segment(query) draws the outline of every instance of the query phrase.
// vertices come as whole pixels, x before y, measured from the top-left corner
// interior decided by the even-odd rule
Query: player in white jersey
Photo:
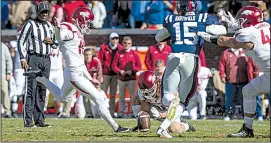
[[[70,101],[73,98],[68,96],[70,92],[76,89],[83,95],[95,102],[102,118],[110,125],[115,132],[129,132],[131,129],[121,127],[113,120],[104,100],[102,99],[104,92],[100,92],[94,87],[93,83],[100,84],[99,82],[91,77],[85,65],[84,60],[83,50],[84,44],[84,34],[89,34],[91,30],[90,29],[91,24],[94,18],[93,14],[88,8],[84,7],[80,7],[75,10],[72,17],[73,21],[73,24],[65,22],[60,23],[62,24],[57,23],[57,21],[55,18],[55,24],[57,27],[56,36],[58,39],[60,45],[60,49],[63,55],[65,62],[66,66],[64,70],[64,83],[61,89],[40,74],[42,72],[36,71],[30,71],[25,74],[27,76],[37,76],[36,80],[40,82],[46,86],[59,101],[66,102]]]
[[[59,49],[52,49],[51,53],[50,54],[51,65],[50,72],[49,80],[53,82],[55,84],[60,88],[62,87],[64,81],[63,74],[63,60],[62,51],[61,53]],[[45,112],[47,109],[50,91],[47,88],[46,95],[44,109]],[[63,108],[63,104],[61,102],[58,108],[58,113],[62,112]]]
[[[205,120],[206,118],[206,102],[207,94],[206,90],[205,90],[208,84],[209,79],[212,75],[209,68],[205,67],[200,67],[200,69],[198,75],[198,83],[197,90],[195,94],[191,99],[188,105],[194,107],[192,108],[193,109],[187,108],[190,109],[189,114],[191,120],[195,120],[199,117],[197,117],[197,113],[198,107],[197,109],[197,104],[199,104],[200,118],[201,120]]]
[[[14,48],[15,56],[14,54],[13,62],[14,68],[13,75],[15,82],[16,88],[13,88],[14,91],[13,94],[10,94],[11,103],[12,116],[15,117],[17,117],[18,102],[19,97],[23,96],[23,95],[25,91],[25,77],[23,75],[24,71],[25,70],[21,68],[20,56],[17,47],[17,40],[12,40],[14,41],[10,41],[9,44],[10,48]],[[20,30],[19,29],[18,34],[20,34]],[[17,38],[18,40],[18,37]]]
[[[244,86],[242,91],[243,93],[244,118],[244,122],[243,126],[238,133],[233,134],[229,134],[228,137],[254,137],[253,128],[252,129],[253,121],[256,109],[256,96],[258,95],[270,93],[270,24],[263,21],[263,14],[261,10],[256,7],[252,6],[247,6],[240,9],[234,19],[229,12],[229,15],[224,14],[227,23],[233,27],[240,27],[240,29],[235,33],[234,37],[220,36],[214,36],[204,32],[199,32],[198,35],[202,37],[206,40],[217,44],[220,46],[224,46],[238,49],[239,48],[243,48],[246,54],[251,57],[256,64],[264,74],[258,77],[254,78],[251,82]]]

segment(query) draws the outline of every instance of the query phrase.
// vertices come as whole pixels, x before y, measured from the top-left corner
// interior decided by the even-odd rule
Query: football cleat
[[[190,124],[186,121],[185,120],[181,120],[181,122],[188,124],[189,128],[187,131],[188,132],[195,132],[196,131],[195,127]]]
[[[228,134],[228,136],[226,137],[231,138],[253,138],[254,136],[253,129],[250,129],[245,126],[245,125],[244,123],[242,127],[237,133],[233,134]]]
[[[128,128],[126,128],[119,126],[117,130],[114,132],[123,133],[130,132],[132,130]]]
[[[163,138],[174,138],[166,131],[168,130],[165,130],[160,127],[159,127],[157,131],[156,132],[158,136],[158,137]]]

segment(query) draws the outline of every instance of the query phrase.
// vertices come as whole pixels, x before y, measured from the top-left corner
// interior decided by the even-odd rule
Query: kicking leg
[[[84,77],[82,76],[76,78],[79,80],[75,81],[70,81],[73,86],[81,92],[81,94],[92,100],[96,105],[99,112],[101,116],[112,128],[115,132],[126,132],[130,131],[129,129],[120,127],[113,119],[108,109],[104,99],[103,98],[105,93],[101,91],[101,92],[97,90],[91,82]]]

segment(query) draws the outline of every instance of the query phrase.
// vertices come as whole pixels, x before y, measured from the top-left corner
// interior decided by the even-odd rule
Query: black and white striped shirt
[[[55,38],[55,29],[53,25],[49,22],[48,21],[44,22],[40,22],[36,20],[31,20],[28,20],[24,25],[21,31],[20,30],[20,35],[18,41],[18,45],[17,45],[20,56],[20,59],[26,59],[26,55],[29,54],[48,55],[50,54],[52,48],[56,49],[58,45],[58,43],[56,39]],[[54,41],[55,42],[51,45],[47,44],[43,42],[46,36],[47,37],[48,37]]]

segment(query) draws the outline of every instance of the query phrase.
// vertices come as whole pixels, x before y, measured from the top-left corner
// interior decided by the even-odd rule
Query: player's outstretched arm
[[[237,35],[240,37],[235,38],[227,36],[219,35],[212,35],[208,33],[204,32],[198,32],[197,35],[202,37],[205,40],[212,43],[216,44],[216,45],[228,47],[237,49],[242,48],[250,50],[251,49],[255,46],[254,45],[252,42],[250,42],[247,40],[242,39],[241,35]]]

